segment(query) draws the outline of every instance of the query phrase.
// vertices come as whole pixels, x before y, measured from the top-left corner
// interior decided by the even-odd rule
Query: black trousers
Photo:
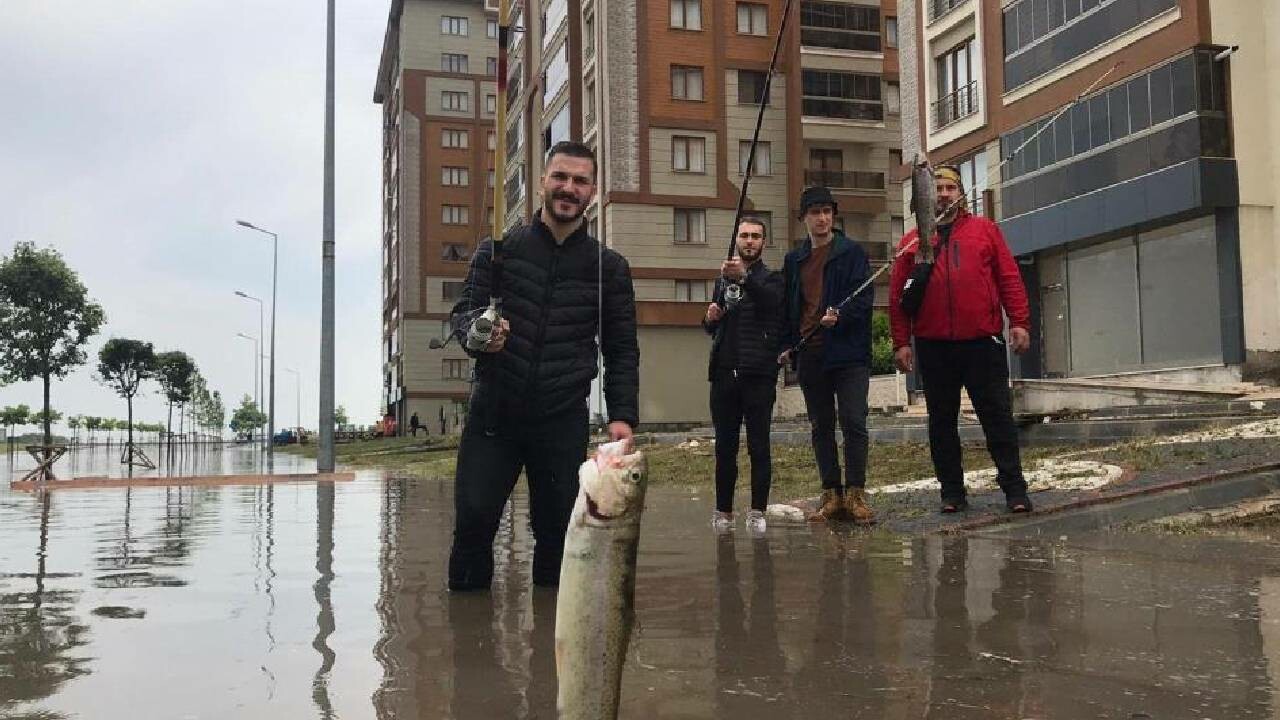
[[[842,432],[845,469],[845,487],[865,488],[868,447],[867,416],[870,368],[866,366],[849,366],[832,369],[823,369],[824,353],[819,349],[815,351],[802,351],[797,361],[799,379],[811,427],[812,443],[823,489],[841,489],[840,468],[835,437],[835,427],[837,418]]]
[[[523,468],[529,484],[529,509],[534,543],[532,578],[535,585],[558,586],[565,531],[579,490],[578,471],[585,458],[589,439],[588,414],[585,402],[582,408],[524,423],[507,417],[488,430],[475,409],[469,417],[460,441],[455,478],[455,529],[448,570],[450,590],[488,589],[494,569],[493,543],[505,505]]]
[[[751,508],[763,511],[767,505],[771,480],[770,426],[776,393],[774,376],[737,376],[717,373],[710,385],[710,409],[715,432],[715,458],[716,509],[723,512],[731,512],[738,473],[737,458],[740,440],[740,430],[745,420],[748,452],[751,465]]]
[[[997,482],[1008,498],[1026,495],[1027,486],[1022,473],[1017,429],[1012,416],[1006,346],[1002,340],[988,337],[974,340],[958,341],[916,339],[916,360],[925,388],[931,458],[941,485],[941,494],[944,501],[965,498],[961,448],[958,426],[961,386],[967,390],[985,435],[988,451],[997,468]]]

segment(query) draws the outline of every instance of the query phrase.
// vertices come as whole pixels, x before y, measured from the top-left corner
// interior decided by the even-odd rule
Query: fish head
[[[618,520],[625,517],[637,515],[642,508],[647,480],[647,458],[639,451],[631,453],[602,451],[586,461],[580,468],[579,479],[582,494],[585,498],[588,520],[600,523]]]

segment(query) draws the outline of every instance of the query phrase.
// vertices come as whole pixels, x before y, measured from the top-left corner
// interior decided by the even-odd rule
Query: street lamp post
[[[300,414],[300,373],[295,369],[289,368],[285,368],[285,371],[295,375],[295,388],[296,410],[295,429],[301,429]]]
[[[270,358],[268,404],[267,466],[269,472],[273,469],[275,401],[276,311],[277,288],[278,248],[278,237],[276,233],[263,229],[243,220],[236,220],[238,225],[272,236],[273,244],[272,315],[272,326],[270,344]]]
[[[265,354],[259,353],[257,368],[258,370],[257,393],[256,400],[261,410],[261,399],[263,396],[263,384],[265,380],[265,373],[263,369],[265,358]],[[262,300],[254,296],[249,295],[237,289],[234,294],[239,297],[259,303],[260,317],[260,325],[258,337],[261,340],[264,336],[263,318],[264,308],[264,304]]]
[[[259,340],[243,333],[237,333],[238,338],[249,340],[254,343],[254,364],[253,364],[255,376],[254,388],[250,390],[255,393],[259,384],[257,374],[261,361],[261,354],[259,348]],[[257,399],[254,404],[258,404]],[[258,408],[260,411],[260,404]]]

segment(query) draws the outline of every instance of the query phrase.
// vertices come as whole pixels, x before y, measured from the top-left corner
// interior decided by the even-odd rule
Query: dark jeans
[[[589,429],[586,406],[551,417],[524,422],[506,418],[489,433],[473,411],[460,440],[455,478],[455,531],[448,569],[450,590],[488,589],[492,579],[494,564],[492,545],[504,507],[523,467],[528,480],[530,520],[535,543],[532,576],[535,585],[550,586],[558,585],[566,528],[579,489],[578,470],[586,456]]]
[[[841,489],[840,472],[835,435],[835,425],[838,418],[844,441],[845,487],[865,488],[868,450],[867,416],[870,369],[866,366],[849,366],[831,369],[823,369],[823,352],[819,351],[801,351],[797,364],[797,369],[811,427],[812,443],[823,489]]]
[[[989,453],[997,468],[997,482],[1008,498],[1026,495],[1027,487],[1021,468],[1017,429],[1012,416],[1006,348],[1004,342],[989,337],[967,341],[916,339],[916,360],[925,388],[931,458],[940,483],[943,501],[965,498],[961,444],[957,425],[960,406],[960,390],[963,386],[967,391],[984,432]]]
[[[740,439],[740,429],[745,420],[748,452],[751,465],[751,508],[762,511],[766,508],[771,481],[770,426],[775,397],[775,377],[734,377],[728,374],[716,376],[710,386],[710,410],[715,429],[716,485],[716,510],[730,513],[738,474],[737,458]]]

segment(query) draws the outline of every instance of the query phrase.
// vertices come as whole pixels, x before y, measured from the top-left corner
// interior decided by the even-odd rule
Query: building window
[[[595,122],[596,89],[594,80],[586,82],[583,102],[584,106],[584,125],[588,127],[594,126]]]
[[[885,46],[891,48],[898,48],[898,26],[896,17],[888,16],[884,18],[885,26]]]
[[[495,57],[486,57],[486,74],[490,77],[496,77],[498,69],[498,59]]]
[[[487,134],[487,144],[488,150],[492,151],[496,150],[496,134],[490,130]]]
[[[752,170],[752,176],[766,176],[771,175],[771,142],[759,142],[756,146],[754,164]],[[739,174],[746,175],[748,162],[750,159],[752,142],[743,140],[739,142]]]
[[[462,91],[442,91],[441,96],[441,109],[447,111],[458,111],[465,112],[470,110],[469,99],[469,93]]]
[[[547,65],[544,76],[543,108],[549,107],[554,99],[567,85],[570,73],[567,52],[567,43],[562,43],[552,56],[550,61]]]
[[[705,244],[706,213],[704,209],[680,208],[674,208],[674,242],[680,244]]]
[[[904,164],[903,151],[898,148],[889,148],[890,164],[891,168],[897,168]]]
[[[904,218],[899,216],[891,216],[890,221],[890,229],[891,241],[896,244],[905,234],[905,227]]]
[[[701,0],[670,0],[670,27],[688,30],[701,30]]]
[[[672,170],[678,172],[705,173],[705,139],[700,137],[675,136],[672,140]]]
[[[470,258],[467,246],[459,243],[444,243],[442,246],[442,260],[448,262],[467,262]]]
[[[465,286],[465,282],[459,281],[444,281],[442,284],[442,301],[455,302],[463,296]]]
[[[469,182],[469,169],[465,167],[451,167],[447,166],[442,168],[442,184],[448,186],[466,186]]]
[[[873,75],[804,69],[802,75],[803,115],[869,121],[882,121],[884,113],[882,101],[882,83],[880,75]]]
[[[901,101],[900,84],[897,82],[886,82],[885,110],[890,114],[899,114],[901,110]]]
[[[487,171],[488,177],[488,188],[495,188],[495,182],[496,174],[494,169],[490,169]]]
[[[802,45],[847,50],[870,52],[881,52],[882,34],[879,9],[843,3],[821,2],[815,0],[802,3],[800,17]]]
[[[546,129],[544,135],[545,144],[544,148],[544,152],[549,151],[553,146],[562,141],[569,140],[570,127],[569,104],[565,103],[554,117]]]
[[[974,68],[973,38],[971,37],[942,55],[935,60],[937,95],[938,99],[934,104],[934,119],[935,129],[975,113],[978,108],[978,99],[976,73],[980,68]]]
[[[551,0],[550,4],[544,9],[542,16],[542,33],[543,48],[545,49],[555,37],[558,29],[567,16],[567,0]]]
[[[441,58],[441,69],[443,72],[460,73],[468,73],[468,56],[464,54],[446,53],[442,53]]]
[[[589,60],[594,57],[595,51],[595,23],[594,14],[587,14],[584,19],[583,44],[583,57],[584,61]]]
[[[445,129],[442,132],[442,147],[447,148],[466,149],[469,144],[469,135],[468,131],[463,130]]]
[[[466,206],[452,205],[442,205],[442,223],[452,225],[466,225],[469,221],[469,208]]]
[[[486,113],[492,114],[496,113],[497,105],[497,99],[495,94],[486,94]]]
[[[699,101],[703,100],[703,70],[699,67],[672,66],[671,72],[672,92],[672,98],[677,99]]]
[[[675,280],[675,298],[677,301],[694,302],[709,302],[711,298],[709,288],[709,282],[705,280]]]
[[[737,70],[738,82],[738,100],[739,104],[759,105],[764,97],[767,74],[761,71]]]
[[[487,20],[486,25],[486,37],[490,39],[496,39],[498,36],[498,22],[495,20]]]
[[[767,6],[759,4],[738,2],[736,6],[737,20],[737,32],[741,34],[756,35],[767,35]]]
[[[468,379],[468,365],[469,363],[467,359],[443,359],[443,378],[449,380],[463,380]]]
[[[446,16],[442,16],[441,21],[441,33],[445,35],[468,36],[468,17]]]

